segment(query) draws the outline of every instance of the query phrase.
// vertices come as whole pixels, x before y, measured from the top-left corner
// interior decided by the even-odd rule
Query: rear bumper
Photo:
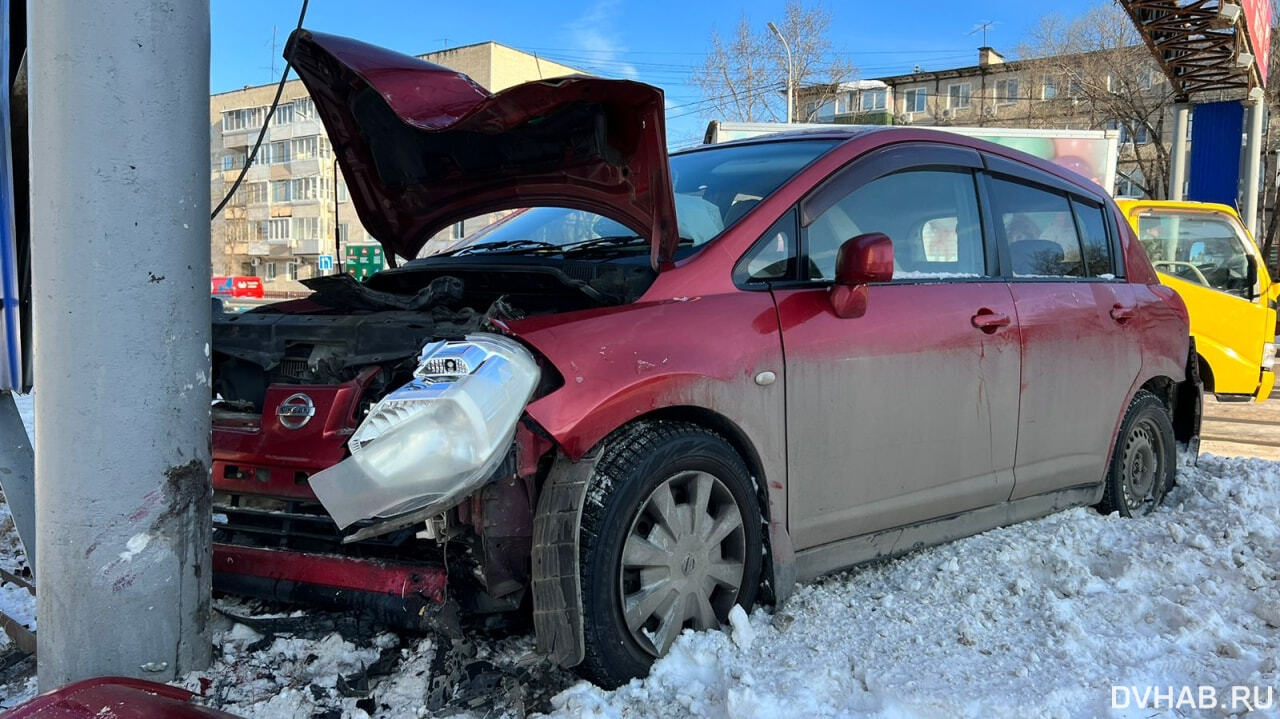
[[[437,615],[444,609],[448,582],[446,570],[442,566],[419,565],[215,543],[213,548],[214,590],[280,601],[316,604],[337,608],[353,608],[367,611],[380,621],[412,629],[424,629],[436,625]]]

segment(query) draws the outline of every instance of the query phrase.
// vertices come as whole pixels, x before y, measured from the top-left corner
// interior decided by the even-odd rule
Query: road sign
[[[344,270],[358,280],[363,281],[373,274],[383,269],[383,251],[381,246],[376,244],[366,244],[362,245],[350,244],[345,246],[345,265]]]
[[[331,272],[334,268],[334,255],[324,254],[317,257],[317,269],[322,272]]]

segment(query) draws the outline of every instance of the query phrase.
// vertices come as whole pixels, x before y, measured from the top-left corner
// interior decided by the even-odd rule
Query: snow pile
[[[731,634],[686,632],[646,678],[608,693],[583,682],[555,697],[555,716],[643,717],[902,716],[1009,716],[1083,717],[1112,714],[1112,687],[1212,686],[1223,700],[1234,686],[1269,687],[1279,687],[1280,628],[1280,463],[1205,456],[1198,468],[1184,467],[1166,505],[1151,517],[1127,521],[1080,508],[804,585],[776,615],[758,609],[751,618],[755,641],[741,642],[737,621]],[[1279,688],[1271,711],[1280,713]]]
[[[1199,467],[1183,467],[1165,506],[1150,517],[1128,521],[1079,508],[802,585],[783,608],[732,613],[726,632],[685,633],[648,676],[609,693],[535,661],[532,636],[480,639],[460,666],[445,667],[436,641],[372,630],[348,615],[288,614],[278,630],[255,603],[229,603],[245,623],[219,619],[213,668],[185,676],[182,685],[205,694],[204,703],[252,718],[328,717],[517,716],[541,708],[555,717],[950,717],[1033,716],[1061,717],[1174,715],[1166,710],[1112,710],[1113,687],[1211,687],[1224,699],[1233,685],[1275,689],[1275,704],[1253,715],[1280,716],[1280,463],[1204,456]],[[10,613],[30,612],[30,597],[0,594],[0,609]],[[452,695],[442,710],[428,712],[428,696],[442,683]],[[0,688],[0,706],[32,690],[19,683]]]

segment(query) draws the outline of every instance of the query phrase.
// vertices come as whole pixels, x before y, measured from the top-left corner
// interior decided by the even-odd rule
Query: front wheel
[[[1126,517],[1145,515],[1153,511],[1173,485],[1176,466],[1175,438],[1169,409],[1153,394],[1142,389],[1135,394],[1121,424],[1106,481],[1106,487],[1102,501],[1096,507],[1104,514],[1117,512]]]
[[[749,471],[732,447],[720,435],[695,425],[673,422],[640,422],[611,436],[595,469],[582,516],[580,557],[581,563],[585,657],[577,670],[602,686],[615,687],[645,673],[685,629],[705,630],[719,628],[735,603],[751,608],[759,582],[762,554],[761,516]]]

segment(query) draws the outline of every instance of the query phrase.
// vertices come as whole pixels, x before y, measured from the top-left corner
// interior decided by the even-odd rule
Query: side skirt
[[[875,560],[897,556],[925,547],[944,543],[1000,527],[1043,516],[1076,506],[1086,506],[1098,502],[1100,485],[1084,485],[1019,499],[929,521],[842,540],[799,552],[796,557],[797,574],[800,581],[808,581],[827,573]]]

